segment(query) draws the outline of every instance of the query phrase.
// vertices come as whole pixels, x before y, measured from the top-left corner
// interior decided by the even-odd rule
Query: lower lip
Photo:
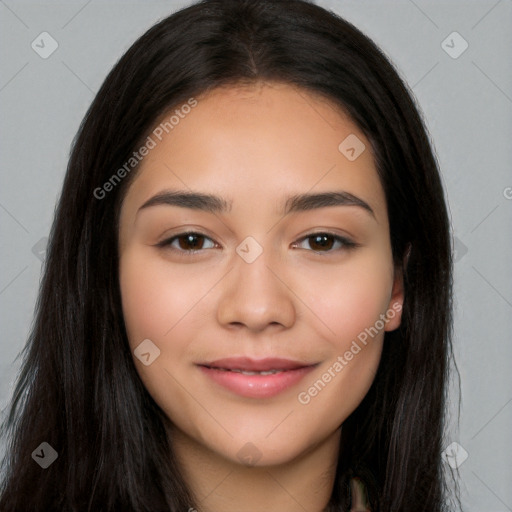
[[[246,375],[241,373],[210,368],[203,366],[199,366],[202,372],[218,384],[231,391],[241,396],[253,398],[269,398],[275,396],[298,383],[302,378],[313,370],[315,366],[310,366],[292,370],[287,370],[279,373],[266,375]]]

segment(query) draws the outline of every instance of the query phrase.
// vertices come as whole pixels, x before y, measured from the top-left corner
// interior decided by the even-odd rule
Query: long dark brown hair
[[[1,511],[185,511],[193,507],[199,509],[184,480],[166,434],[164,414],[145,389],[135,369],[125,332],[118,277],[118,218],[121,202],[137,169],[114,185],[104,199],[95,194],[129,158],[164,112],[220,86],[267,81],[287,83],[329,99],[349,113],[371,143],[387,203],[394,263],[404,274],[405,298],[400,329],[386,333],[381,363],[373,385],[364,400],[343,424],[341,450],[329,512],[348,511],[350,504],[350,478],[358,477],[366,484],[371,508],[375,512],[438,512],[447,510],[447,479],[441,461],[448,375],[452,353],[452,265],[450,225],[438,166],[426,130],[413,97],[387,58],[369,38],[342,18],[318,6],[302,0],[204,0],[178,12],[155,25],[136,41],[110,72],[89,109],[74,140],[62,191],[51,232],[33,327],[23,354],[23,362],[2,433],[8,439],[6,455],[2,462]],[[45,470],[32,460],[31,453],[44,441],[58,451],[58,459]],[[407,266],[403,261],[410,248]]]

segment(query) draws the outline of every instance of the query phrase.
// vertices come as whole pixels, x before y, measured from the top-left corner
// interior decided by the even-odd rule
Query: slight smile
[[[210,362],[196,364],[204,374],[218,384],[238,395],[250,398],[270,398],[299,383],[302,378],[314,369],[320,363],[308,363],[279,358],[270,358],[255,360],[244,357],[235,357],[215,360]]]

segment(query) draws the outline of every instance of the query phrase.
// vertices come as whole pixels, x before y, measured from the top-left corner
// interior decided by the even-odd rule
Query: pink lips
[[[236,357],[220,359],[198,365],[202,372],[218,384],[239,395],[252,398],[267,398],[272,397],[295,385],[317,365],[305,363],[279,358],[271,358],[256,360],[244,357]]]

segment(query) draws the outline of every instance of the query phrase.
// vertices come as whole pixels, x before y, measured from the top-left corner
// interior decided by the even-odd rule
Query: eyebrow
[[[232,207],[232,202],[216,195],[196,192],[173,190],[166,190],[157,194],[149,199],[138,209],[137,214],[142,210],[154,206],[165,205],[174,206],[213,213],[225,213],[230,211]],[[356,196],[346,191],[329,191],[331,192],[296,194],[287,198],[281,213],[286,216],[290,213],[312,210],[326,207],[347,206],[354,206],[359,207],[368,212],[372,217],[376,218],[373,210],[368,203]]]

